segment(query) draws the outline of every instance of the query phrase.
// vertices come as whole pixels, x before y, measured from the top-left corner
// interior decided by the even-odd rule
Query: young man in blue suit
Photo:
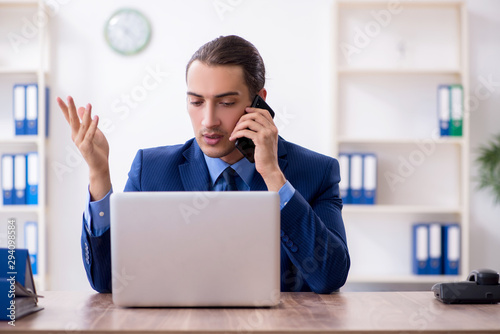
[[[216,39],[202,46],[192,57],[186,68],[187,106],[195,137],[183,144],[139,150],[131,166],[125,191],[202,191],[223,190],[228,186],[222,174],[229,165],[236,173],[237,190],[265,190],[279,192],[281,205],[281,291],[313,291],[317,293],[330,293],[341,287],[347,279],[350,262],[341,212],[342,201],[339,195],[339,165],[337,160],[311,151],[286,141],[278,136],[278,130],[267,110],[248,107],[256,94],[266,99],[264,63],[257,49],[249,42],[237,36],[225,36]],[[82,244],[83,259],[90,285],[99,292],[110,292],[112,285],[110,257],[109,197],[112,192],[108,160],[109,148],[106,138],[98,127],[98,116],[91,117],[91,104],[77,109],[72,98],[68,97],[67,104],[58,97],[58,103],[71,128],[72,138],[88,165],[90,173],[89,200],[83,219]],[[235,139],[249,137],[255,144],[255,163],[249,162],[235,147]]]

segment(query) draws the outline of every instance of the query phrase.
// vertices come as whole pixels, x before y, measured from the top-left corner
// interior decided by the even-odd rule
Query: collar
[[[213,158],[209,157],[203,153],[209,172],[211,178],[211,182],[212,186],[214,186],[221,173],[228,167],[231,166],[238,174],[245,183],[250,186],[255,170],[255,165],[247,160],[246,158],[243,158],[237,162],[232,165],[225,162],[219,158]]]

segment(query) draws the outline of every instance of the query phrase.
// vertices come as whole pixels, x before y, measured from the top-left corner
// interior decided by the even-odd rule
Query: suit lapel
[[[287,166],[288,162],[286,158],[287,152],[285,147],[283,143],[283,139],[279,136],[278,143],[278,163],[281,170],[284,174],[284,172]],[[250,186],[251,191],[266,191],[267,187],[263,179],[260,174],[256,171],[255,171],[252,183]]]
[[[178,166],[180,175],[185,191],[208,191],[210,188],[210,178],[207,166],[202,152],[195,140],[193,140],[192,144],[183,152],[186,162]]]

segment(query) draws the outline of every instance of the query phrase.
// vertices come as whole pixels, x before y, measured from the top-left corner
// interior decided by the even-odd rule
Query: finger
[[[82,121],[80,125],[77,137],[75,138],[75,142],[78,143],[81,141],[83,141],[90,126],[92,121],[91,118],[91,105],[89,104],[88,103],[86,108],[81,107],[78,110],[79,117],[83,120]]]
[[[272,117],[270,112],[266,109],[256,108],[251,107],[247,107],[245,110],[247,113],[252,114],[259,114],[265,117],[267,120],[272,121],[273,117]]]
[[[72,134],[75,135],[77,134],[80,126],[80,121],[77,115],[76,108],[73,98],[69,95],[67,99],[68,105],[68,112],[69,122],[72,130]]]
[[[58,98],[56,100],[59,106],[62,111],[65,118],[68,123],[70,124],[68,107],[67,106],[64,102],[60,97],[56,97]]]
[[[235,131],[246,130],[244,129],[250,130],[256,132],[262,131],[265,127],[264,125],[253,119],[248,119],[244,120],[240,120],[236,125],[233,130],[233,134]]]
[[[86,108],[84,107],[79,107],[77,111],[77,114],[81,122],[83,119]]]
[[[82,124],[87,127],[89,126],[92,120],[91,118],[91,114],[92,108],[91,104],[87,104],[86,108],[80,108],[79,109],[79,116],[82,121]],[[80,109],[82,109],[82,111],[80,111]]]
[[[234,141],[239,138],[245,137],[250,139],[253,141],[258,137],[257,132],[247,129],[242,129],[232,133],[229,139],[230,141]]]
[[[274,121],[270,114],[268,110],[264,109],[250,108],[250,107],[246,110],[250,110],[240,118],[240,121],[248,119],[252,119],[257,122],[263,125],[264,126],[274,126]]]
[[[255,131],[259,131],[263,128],[274,128],[276,127],[272,119],[268,119],[259,113],[250,113],[252,114],[247,113],[241,117],[235,126],[235,129],[241,129],[247,127]]]
[[[87,131],[85,136],[84,141],[91,143],[93,140],[98,127],[99,118],[96,114],[93,119],[92,119],[89,127]],[[90,116],[90,111],[89,114]]]

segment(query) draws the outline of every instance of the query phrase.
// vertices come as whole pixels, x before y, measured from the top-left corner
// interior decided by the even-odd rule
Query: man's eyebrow
[[[226,97],[224,96],[240,95],[240,93],[235,91],[233,92],[228,92],[216,95],[215,97],[217,98]]]
[[[236,91],[231,91],[229,92],[224,93],[216,95],[215,94],[215,98],[220,98],[228,96],[236,95],[240,95],[240,93]],[[188,91],[187,94],[188,95],[194,96],[196,97],[203,98],[203,96],[199,94],[192,92]]]
[[[202,98],[204,96],[195,93],[193,92],[188,91],[187,94],[188,95],[192,95],[193,96]]]

